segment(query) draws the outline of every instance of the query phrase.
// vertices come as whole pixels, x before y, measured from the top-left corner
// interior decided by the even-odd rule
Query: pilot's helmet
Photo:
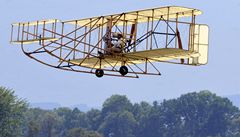
[[[124,36],[120,33],[118,33],[118,39],[124,38],[122,37]]]
[[[121,33],[113,33],[113,37],[116,38],[120,39],[124,37],[123,36]]]

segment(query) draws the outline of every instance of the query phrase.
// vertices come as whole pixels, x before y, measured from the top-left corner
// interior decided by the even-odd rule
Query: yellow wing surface
[[[104,25],[101,23],[106,22],[108,22],[108,20],[118,16],[121,15],[123,15],[119,18],[118,19],[117,17],[118,21],[116,25],[123,25],[126,20],[128,21],[128,24],[132,24],[136,22],[138,23],[147,22],[149,19],[149,17],[152,21],[152,17],[154,17],[153,20],[159,20],[161,17],[165,19],[172,19],[184,17],[190,17],[194,15],[199,15],[203,12],[197,9],[190,8],[177,6],[167,6],[169,7],[164,7],[148,9],[144,10],[133,11],[119,14],[109,15],[105,16],[101,16],[103,20],[97,22],[98,17],[89,18],[76,20],[65,21],[65,23],[76,24],[77,24],[80,26],[85,26],[86,24],[90,25],[91,24],[87,24],[92,20],[96,20],[96,25]]]
[[[117,55],[105,55],[101,62],[101,67],[103,68],[117,66],[121,66],[122,64],[122,62],[127,62],[125,63],[129,65],[145,63],[146,61],[147,60],[151,62],[158,62],[174,60],[179,59],[195,58],[200,56],[200,54],[196,52],[193,52],[185,50],[172,48],[166,48],[162,49],[159,49],[143,51],[128,53],[121,54]],[[71,60],[71,64],[72,63],[77,65],[81,63],[82,66],[93,68],[100,68],[100,59],[96,57],[91,57],[87,58]]]

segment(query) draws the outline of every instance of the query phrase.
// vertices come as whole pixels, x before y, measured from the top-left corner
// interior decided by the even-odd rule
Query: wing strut
[[[179,49],[183,49],[182,43],[179,30],[177,28],[177,32],[176,32],[178,40],[178,45]],[[181,64],[184,64],[184,59],[181,59]]]
[[[107,24],[106,33],[103,40],[104,40],[104,41],[106,45],[105,44],[105,49],[110,48],[112,47],[111,40],[112,25],[112,19],[109,19]]]
[[[130,36],[130,38],[128,42],[128,46],[130,46],[133,39],[133,36],[135,36],[136,29],[135,31],[136,27],[136,24],[132,24]]]

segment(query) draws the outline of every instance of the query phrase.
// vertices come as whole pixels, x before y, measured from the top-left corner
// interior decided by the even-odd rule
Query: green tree
[[[79,128],[72,128],[74,129],[70,129],[68,132],[68,136],[66,137],[103,137],[98,133],[93,131],[89,131],[85,129]]]
[[[104,136],[107,137],[135,137],[134,132],[136,131],[134,131],[137,125],[137,122],[134,117],[132,113],[127,111],[122,111],[124,112],[113,113],[109,114],[106,118],[105,120],[100,127],[100,129],[99,129]]]
[[[64,107],[60,107],[62,108],[58,108],[53,111],[60,117],[65,118],[69,115],[71,114],[72,110],[70,108]]]
[[[27,105],[25,101],[21,99],[14,95],[14,91],[9,89],[3,88],[5,87],[0,87],[0,137],[17,137],[22,135],[23,133],[22,128],[23,130],[23,126],[22,126],[24,119],[24,113],[26,110]]]
[[[103,117],[105,117],[109,114],[113,113],[122,112],[126,110],[129,111],[131,111],[132,107],[132,104],[131,103],[126,96],[118,95],[112,95],[111,97],[106,100],[103,104],[102,113]]]
[[[45,137],[57,137],[59,133],[58,134],[59,130],[58,130],[60,125],[62,124],[61,121],[56,113],[49,111],[47,112],[43,115],[43,118],[41,124],[41,135]]]
[[[208,135],[215,136],[219,135],[222,136],[226,136],[225,134],[227,130],[227,128],[230,123],[231,118],[234,114],[238,112],[238,110],[232,103],[229,99],[220,97],[215,95],[208,91],[203,91],[199,93],[198,94],[194,93],[186,95],[187,96],[193,95],[194,101],[198,109],[194,110],[198,112],[198,117],[194,117],[194,114],[192,118],[196,118],[199,123],[198,123],[201,130],[196,130],[200,133],[202,133],[202,136]],[[184,97],[185,96],[181,97],[184,98]],[[191,125],[187,126],[190,127],[190,126]]]
[[[103,120],[101,118],[101,111],[96,109],[91,109],[93,110],[88,111],[86,115],[87,115],[88,120],[89,124],[91,130],[95,130],[96,131],[99,127],[101,123]]]
[[[140,104],[136,103],[134,104],[131,111],[133,114],[136,120],[139,121],[147,116],[150,112],[152,108],[152,107],[149,103],[145,102],[141,102]]]
[[[163,120],[161,111],[157,105],[157,102],[154,102],[152,106],[145,102],[142,102],[141,105],[142,110],[140,114],[142,115],[139,120],[139,125],[136,131],[136,133],[137,137],[162,137],[163,135],[163,130],[164,128],[162,122],[163,124]]]
[[[198,93],[195,92],[183,95],[177,99],[165,101],[161,104],[160,108],[161,110],[164,123],[163,123],[166,127],[166,136],[192,136],[196,137],[211,136],[226,136],[226,134],[231,118],[238,110],[237,108],[233,106],[231,102],[226,98],[222,98],[215,95],[208,91],[202,91]],[[171,132],[174,130],[176,132]]]
[[[25,136],[30,137],[38,137],[40,136],[41,128],[41,124],[44,118],[46,112],[47,114],[47,111],[45,110],[43,110],[39,108],[29,108],[25,114],[25,123],[26,127]]]
[[[59,119],[63,122],[61,123],[63,124],[59,125],[59,131],[58,129],[59,137],[66,137],[67,135],[68,129],[70,128],[68,124],[70,123],[69,120],[71,119],[71,115],[72,111],[70,108],[64,107],[60,107],[62,108],[55,109],[54,112],[58,115]]]
[[[228,127],[228,129],[226,135],[228,137],[240,137],[240,112],[237,113],[233,116],[232,117],[230,124]]]
[[[192,137],[223,137],[232,135],[234,137],[239,134],[239,117],[235,115],[240,111],[235,107],[232,104],[228,99],[217,96],[208,91],[202,91],[198,93],[194,92],[183,95],[180,98],[168,100],[164,100],[161,104],[154,102],[152,107],[148,110],[146,114],[139,118],[139,124],[138,129],[136,133],[138,137],[175,137],[183,136]],[[138,113],[134,112],[135,115],[141,113],[139,105],[138,108]]]
[[[99,128],[99,130],[104,136],[109,137],[107,136],[116,137],[134,137],[134,135],[135,129],[137,125],[137,121],[136,121],[134,116],[131,111],[133,106],[126,96],[118,95],[112,95],[111,97],[106,100],[103,104],[102,112],[101,116],[102,115],[101,119],[103,119],[103,121]]]
[[[106,137],[177,137],[181,136],[192,137],[236,137],[240,136],[240,112],[238,108],[234,107],[228,99],[220,97],[208,91],[203,91],[196,93],[196,92],[185,94],[176,99],[164,100],[160,103],[155,101],[151,104],[146,102],[136,103],[133,106],[126,96],[114,95],[109,98],[104,102],[102,110],[92,109],[86,113],[82,112],[76,108],[75,109],[63,108],[56,109],[52,111],[39,109],[28,109],[26,116],[27,132],[26,136],[31,137],[101,137],[101,135],[93,131],[98,131]]]
[[[70,114],[66,116],[65,123],[66,127],[68,128],[66,129],[79,128],[89,128],[89,125],[88,120],[86,114],[82,112],[77,108],[76,108],[72,110]]]
[[[40,129],[39,124],[34,121],[32,121],[28,122],[28,126],[27,124],[28,128],[27,137],[38,137],[40,132]]]

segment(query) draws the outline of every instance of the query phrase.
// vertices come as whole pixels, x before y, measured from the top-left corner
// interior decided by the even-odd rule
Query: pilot
[[[112,37],[113,39],[109,41],[109,38],[108,40],[106,36],[104,39],[105,43],[105,48],[104,46],[105,52],[105,54],[120,53],[122,52],[122,48],[124,43],[123,40],[123,35],[119,33],[113,33]]]
[[[122,52],[122,48],[124,43],[123,42],[123,35],[119,33],[116,33],[112,36],[118,39],[116,41],[115,40],[113,44],[112,51],[115,53],[121,53]]]

